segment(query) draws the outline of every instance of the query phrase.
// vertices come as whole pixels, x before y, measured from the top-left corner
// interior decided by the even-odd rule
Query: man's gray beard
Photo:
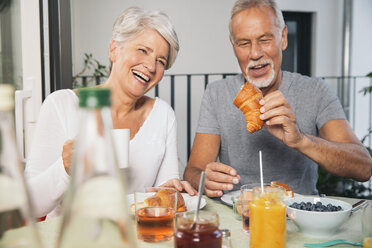
[[[271,67],[270,75],[268,79],[264,78],[255,80],[251,79],[248,74],[248,70],[249,66],[247,66],[246,71],[246,75],[248,82],[252,83],[254,85],[258,88],[263,88],[268,87],[271,83],[273,81],[275,72],[274,71],[274,66]]]

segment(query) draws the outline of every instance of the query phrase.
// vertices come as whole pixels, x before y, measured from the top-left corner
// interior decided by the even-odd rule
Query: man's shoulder
[[[297,89],[301,88],[304,89],[308,89],[306,88],[312,89],[314,90],[326,85],[323,79],[322,78],[306,76],[298,73],[283,71],[283,82],[288,85],[288,88]]]

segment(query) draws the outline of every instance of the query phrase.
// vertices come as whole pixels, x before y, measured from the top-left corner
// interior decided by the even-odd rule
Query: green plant
[[[84,86],[87,86],[83,84],[88,84],[96,80],[96,78],[108,77],[109,73],[109,71],[106,66],[102,64],[97,60],[94,58],[92,53],[84,53],[84,65],[82,70],[78,73],[73,76],[73,87],[76,88]],[[85,82],[80,82],[80,77],[86,77],[87,81]]]
[[[349,197],[356,198],[363,198],[370,199],[372,196],[372,191],[371,187],[366,187],[365,185],[355,181],[351,179],[347,179],[335,176],[329,173],[322,168],[319,168],[318,173],[319,177],[318,179],[317,186],[319,193],[328,195]],[[363,92],[364,95],[368,94],[372,92],[372,86],[369,86],[364,88],[359,92]],[[365,140],[370,136],[372,132],[372,128],[369,128],[367,134],[360,140],[364,144]],[[365,145],[365,146],[372,157],[372,151],[369,146]],[[372,78],[372,72],[365,76]]]

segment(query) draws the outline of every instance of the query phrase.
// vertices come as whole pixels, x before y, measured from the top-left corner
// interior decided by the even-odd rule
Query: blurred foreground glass
[[[135,208],[137,227],[137,238],[146,242],[159,242],[169,240],[173,238],[174,230],[174,219],[177,207],[177,190],[171,188],[154,187],[146,189],[146,192],[135,192],[134,196],[135,200]]]
[[[363,248],[372,248],[372,204],[370,201],[367,206],[363,209],[362,227],[363,239]]]
[[[101,88],[83,89],[78,90],[81,119],[79,132],[76,140],[73,158],[70,186],[64,197],[63,208],[64,214],[57,248],[58,247],[135,247],[135,240],[132,231],[132,225],[129,218],[129,207],[127,203],[125,179],[119,172],[118,162],[111,135],[112,123],[110,107],[111,103],[109,89]]]
[[[284,248],[286,245],[286,206],[284,202],[284,192],[283,188],[277,186],[273,187],[264,185],[263,192],[260,186],[253,189],[253,198],[250,204],[249,211],[250,209],[250,247],[255,248],[265,248],[269,247]]]
[[[196,224],[197,225],[193,225],[195,212],[186,212],[180,213],[176,215],[175,245],[176,248],[198,248],[202,247],[211,248],[221,248],[222,244],[222,235],[220,230],[218,229],[219,225],[219,217],[215,212],[201,211],[199,213],[199,218]]]
[[[38,233],[36,229],[29,197],[23,176],[23,167],[21,164],[15,139],[14,124],[14,90],[12,86],[4,84],[0,84],[0,247],[10,248],[15,247],[39,248],[41,245]],[[11,231],[24,226],[30,226],[24,232],[22,236],[13,234]]]
[[[240,191],[240,211],[242,218],[243,227],[243,231],[247,234],[249,234],[249,226],[250,222],[249,213],[249,208],[253,195],[253,191],[252,193],[253,188],[260,186],[260,184],[258,183],[252,183],[250,184],[245,184],[241,186]],[[267,186],[266,183],[265,186]]]

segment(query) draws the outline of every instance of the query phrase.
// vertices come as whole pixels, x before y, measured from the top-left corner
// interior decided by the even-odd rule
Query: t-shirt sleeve
[[[322,79],[319,83],[318,91],[317,98],[318,96],[317,102],[319,103],[318,106],[318,112],[316,120],[316,122],[318,130],[326,123],[331,120],[340,119],[346,119],[346,117],[344,111],[338,98],[335,93],[331,90],[327,83],[325,83]]]
[[[217,106],[216,105],[216,101],[211,100],[213,97],[211,84],[209,84],[203,96],[200,111],[198,124],[196,132],[199,133],[217,134],[219,135],[220,134],[220,130],[217,119],[218,118],[216,110]]]

